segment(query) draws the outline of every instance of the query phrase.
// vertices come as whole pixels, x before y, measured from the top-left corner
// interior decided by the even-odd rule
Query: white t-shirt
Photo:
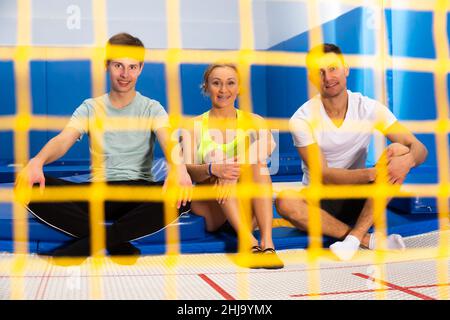
[[[384,105],[359,93],[354,93],[348,90],[348,109],[343,122],[340,127],[336,126],[327,114],[322,103],[319,95],[309,100],[298,109],[290,119],[290,128],[295,147],[304,147],[313,143],[317,143],[324,155],[328,167],[351,169],[365,168],[368,148],[370,142],[371,136],[376,129],[383,132],[397,120],[393,113]],[[302,162],[303,178],[303,184],[309,184],[309,171],[303,160]]]

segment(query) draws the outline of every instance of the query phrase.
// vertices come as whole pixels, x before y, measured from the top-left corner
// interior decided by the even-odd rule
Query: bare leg
[[[260,230],[261,240],[260,244],[262,249],[270,248],[274,248],[274,245],[272,237],[272,222],[273,218],[272,199],[271,197],[267,197],[263,198],[255,198],[252,200],[253,208],[255,215],[256,221]],[[272,185],[270,175],[267,168],[266,164],[256,164],[252,166],[254,182],[271,188]]]
[[[239,232],[240,221],[238,205],[237,200],[233,199],[228,199],[224,204],[220,205],[215,200],[205,201],[193,201],[191,205],[192,211],[201,216],[205,218],[206,227],[207,231],[212,232],[216,231],[221,226],[228,220],[235,231]],[[258,244],[256,239],[251,232],[251,230],[248,230],[249,236],[251,240],[251,245],[254,246]]]
[[[308,205],[306,201],[302,199],[298,192],[289,190],[281,192],[276,201],[277,212],[300,230],[308,232]],[[320,212],[322,231],[324,235],[339,239],[345,238],[351,231],[351,227],[336,218],[325,211],[319,208]]]
[[[214,232],[224,224],[226,220],[226,217],[216,200],[202,200],[198,201],[196,200],[192,201],[191,208],[194,213],[205,218],[206,230],[209,232]]]
[[[251,243],[251,246],[258,246],[258,240],[253,236],[252,229],[251,231],[252,226],[249,225],[250,229],[245,230],[241,227],[242,223],[239,214],[239,205],[237,199],[228,198],[226,202],[220,205],[221,208],[230,224],[236,232],[245,232],[250,239]]]
[[[365,247],[369,247],[370,234],[369,236],[368,231],[373,224],[374,220],[373,213],[373,199],[368,199],[365,204],[358,218],[354,227],[349,234],[356,237],[361,243]]]

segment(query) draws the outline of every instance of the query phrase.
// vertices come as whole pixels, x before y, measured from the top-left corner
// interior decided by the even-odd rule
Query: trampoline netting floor
[[[237,299],[259,300],[320,299],[340,299],[363,300],[372,299],[409,300],[450,299],[450,254],[438,254],[439,232],[433,232],[405,238],[408,249],[405,253],[387,253],[380,262],[372,252],[362,249],[351,262],[340,262],[334,259],[331,254],[322,255],[314,264],[306,262],[306,251],[300,249],[280,250],[279,254],[285,263],[285,268],[280,270],[248,269],[235,265],[232,254],[184,254],[172,259],[164,255],[140,257],[135,265],[127,266],[117,264],[105,257],[99,269],[92,258],[88,258],[84,263],[78,266],[63,267],[52,264],[46,258],[31,254],[26,257],[26,263],[22,273],[19,277],[11,272],[17,256],[10,253],[0,253],[0,300],[11,300],[16,283],[21,283],[23,290],[19,299],[36,300],[58,299],[73,300],[97,298],[129,300],[142,299],[232,300]]]

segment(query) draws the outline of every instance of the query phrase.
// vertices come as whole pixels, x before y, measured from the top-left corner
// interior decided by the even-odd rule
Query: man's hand
[[[392,157],[388,162],[388,166],[387,166],[389,177],[389,182],[393,184],[402,184],[406,178],[406,177],[413,165],[410,153],[400,156]]]
[[[386,149],[387,154],[388,152],[388,160],[389,162],[390,158],[395,157],[402,156],[410,152],[410,149],[406,146],[402,144],[398,143],[391,143]]]
[[[26,167],[21,170],[16,179],[15,184],[15,188],[19,190],[24,190],[31,191],[32,186],[36,183],[39,183],[41,193],[43,193],[45,186],[45,179],[43,171],[43,164],[39,161],[34,158],[29,161]],[[26,205],[31,201],[28,197],[23,201]]]
[[[409,151],[411,150],[407,147],[399,143],[393,143],[387,147],[382,156],[386,162],[389,183],[396,184],[402,184],[410,170],[413,166],[413,160]],[[381,157],[377,164],[377,166],[383,165]]]
[[[192,198],[192,190],[193,192],[192,182],[191,178],[186,169],[186,165],[178,165],[176,170],[169,172],[165,181],[162,189],[164,194],[167,190],[169,182],[172,178],[172,175],[178,173],[177,177],[178,181],[179,189],[177,200],[177,209],[181,208],[181,205],[185,206]]]

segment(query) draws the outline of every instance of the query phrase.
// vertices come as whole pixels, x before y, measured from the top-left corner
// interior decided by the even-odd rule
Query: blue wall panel
[[[341,49],[344,54],[375,54],[375,30],[372,22],[374,13],[373,9],[362,8],[362,7],[353,10],[333,20],[322,25],[324,42],[333,43],[337,44]]]
[[[160,63],[148,63],[148,62],[144,64],[144,67],[138,81],[136,88],[143,95],[155,100],[159,101],[164,108],[168,111],[167,101],[166,94],[166,88],[165,69],[164,64]]]
[[[255,66],[255,65],[251,67],[251,89],[252,89],[251,93],[253,104],[253,108],[254,112],[266,118],[268,114],[268,106],[267,93],[268,95],[267,86],[268,81],[267,78],[267,67],[261,66]]]
[[[91,66],[90,61],[78,61],[56,61],[46,62],[46,73],[47,95],[48,115],[66,116],[70,116],[79,105],[86,99],[90,98],[91,96],[92,79],[90,70]]]
[[[40,131],[30,130],[29,135],[29,142],[30,140],[29,147],[29,154],[30,158],[31,158],[37,155],[37,154],[42,148],[46,143],[48,138],[48,134],[47,130],[43,131]]]
[[[285,118],[289,119],[292,115],[303,103],[307,101],[307,93],[305,89],[307,86],[307,80],[306,69],[301,67],[258,66],[252,66],[252,96],[257,98],[255,102],[259,114],[265,117]],[[289,133],[280,133],[277,152],[283,153],[296,153]],[[265,104],[263,101],[263,96],[265,92]]]
[[[32,108],[33,114],[38,115],[45,115],[48,113],[47,86],[47,61],[31,61],[30,64],[31,88]]]
[[[273,38],[283,38],[290,33],[290,25],[285,23],[287,21],[295,21],[295,25],[302,29],[308,30],[308,9],[306,3],[287,1],[277,1],[279,2],[269,1],[265,2],[256,0],[253,4],[253,13],[261,19],[254,21],[255,39],[255,44],[256,48],[266,48],[268,43],[271,43]],[[303,32],[277,44],[270,47],[268,50],[278,51],[299,52],[308,52],[309,32]]]
[[[389,107],[400,120],[434,120],[436,117],[436,104],[434,92],[434,76],[430,73],[406,71],[404,70],[396,70],[392,71],[388,71],[387,76],[390,80],[387,87],[389,100]]]
[[[427,147],[428,151],[428,156],[424,164],[423,165],[434,167],[437,167],[437,160],[436,143],[436,139],[434,134],[415,134],[416,137]]]
[[[32,108],[33,114],[70,116],[75,109],[85,99],[91,97],[92,80],[89,60],[71,60],[69,61],[31,61],[30,66]],[[308,81],[305,68],[299,66],[286,67],[254,65],[251,68],[251,89],[243,88],[251,91],[254,112],[262,116],[289,119],[296,110],[308,99],[307,94]],[[436,99],[434,89],[434,77],[431,73],[402,70],[391,70],[386,73],[388,105],[400,120],[434,120],[437,116]],[[436,57],[436,49],[433,39],[433,12],[388,9],[386,13],[387,32],[389,54],[398,57],[423,58],[432,59]],[[345,54],[375,55],[375,37],[378,30],[374,20],[376,13],[374,9],[359,7],[321,25],[325,41],[339,44]],[[300,32],[274,45],[272,40],[290,32],[288,26],[283,26],[281,22],[294,16],[305,8],[304,4],[282,2],[276,3],[270,1],[264,4],[254,3],[254,12],[265,13],[257,16],[264,20],[254,21],[256,39],[255,44],[259,51],[268,43],[269,50],[279,50],[297,52],[307,52],[309,45],[309,31]],[[206,64],[180,64],[183,115],[198,115],[210,108],[210,99],[201,94],[200,87]],[[137,85],[137,90],[144,95],[157,100],[168,110],[167,100],[165,66],[161,63],[146,63]],[[12,115],[16,113],[14,68],[13,61],[0,61],[0,72],[2,78],[0,115]],[[375,99],[375,83],[373,66],[364,66],[364,68],[351,68],[348,80],[348,88]],[[56,132],[44,131],[30,131],[30,156],[35,155]],[[13,156],[13,136],[11,132],[0,132],[0,162],[10,162]],[[63,159],[89,159],[88,140],[85,136],[81,142],[77,142]],[[422,134],[417,136],[428,146],[429,154],[426,165],[437,166],[434,134]],[[282,154],[296,153],[289,133],[282,133],[277,147]],[[450,40],[450,23],[447,23],[447,33]],[[156,157],[163,156],[159,148],[156,152]],[[448,84],[450,92],[450,76],[448,76]]]
[[[200,87],[203,81],[203,74],[207,66],[206,64],[181,64],[180,69],[181,80],[182,100],[182,110],[184,115],[195,116],[207,111],[210,109],[211,105],[210,99],[206,96],[202,94]]]
[[[11,115],[15,114],[16,109],[15,104],[15,92],[14,87],[15,89],[14,72],[14,65],[12,61],[0,61],[0,73],[2,81],[2,85],[0,87],[1,104],[0,105],[0,115]]]
[[[13,163],[14,161],[13,139],[13,132],[11,131],[0,131],[0,165],[3,165],[9,163]]]
[[[353,92],[360,92],[364,95],[369,97],[373,99],[375,98],[375,92],[374,73],[372,69],[367,69],[351,68],[349,75],[347,79],[347,88]]]
[[[433,12],[425,12],[402,10],[386,10],[386,16],[387,28],[390,39],[389,51],[391,55],[398,56],[424,58],[434,58],[436,57],[432,26],[433,20]]]

